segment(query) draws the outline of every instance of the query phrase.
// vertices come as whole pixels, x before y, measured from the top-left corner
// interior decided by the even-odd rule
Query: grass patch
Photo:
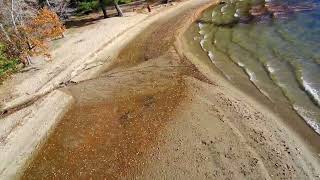
[[[19,65],[19,60],[17,59],[12,59],[7,57],[4,50],[5,50],[5,46],[1,44],[0,45],[0,85],[3,81],[3,80],[11,74],[17,71],[18,63]]]
[[[77,9],[77,13],[80,14],[85,14],[95,11],[99,10],[99,5],[98,1],[89,1],[87,2],[80,2],[80,3]]]

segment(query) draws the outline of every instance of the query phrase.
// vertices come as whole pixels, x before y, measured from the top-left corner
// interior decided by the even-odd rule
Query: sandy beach
[[[52,128],[50,135],[34,152],[20,172],[22,179],[100,179],[104,178],[111,179],[320,179],[320,141],[320,137],[304,124],[289,124],[285,118],[289,118],[276,112],[255,92],[247,92],[231,83],[216,70],[206,63],[206,56],[195,49],[199,45],[189,39],[189,28],[205,9],[219,1],[206,1],[192,0],[177,4],[181,7],[166,12],[144,28],[139,28],[137,35],[119,45],[110,46],[106,51],[101,52],[98,57],[107,55],[113,58],[94,72],[81,72],[83,77],[75,76],[74,82],[58,89],[59,92],[72,97],[68,109]],[[45,85],[49,88],[60,81],[58,75],[54,82]],[[113,50],[120,51],[109,54]],[[125,38],[120,36],[120,40]]]

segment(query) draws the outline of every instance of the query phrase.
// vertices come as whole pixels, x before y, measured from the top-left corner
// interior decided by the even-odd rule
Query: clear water
[[[294,110],[320,135],[320,0],[227,0],[227,1],[209,9],[205,12],[199,24],[201,39],[201,46],[208,54],[213,63],[230,79],[232,76],[229,68],[230,64],[235,64],[242,68],[254,85],[269,99],[274,102],[279,101],[279,96],[278,89],[290,102]]]

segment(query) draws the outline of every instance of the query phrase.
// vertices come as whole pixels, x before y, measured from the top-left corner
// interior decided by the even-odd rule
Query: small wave
[[[276,72],[276,69],[272,68],[272,66],[271,65],[267,63],[266,66],[267,70],[270,74],[274,74],[272,73]]]
[[[248,69],[245,69],[245,71],[249,77],[250,81],[255,82],[257,80],[255,75],[252,71],[251,73]],[[237,64],[241,67],[245,67],[240,63]]]
[[[302,83],[304,88],[310,95],[318,105],[319,107],[320,105],[320,91],[312,87],[311,83],[310,83],[303,79],[303,77],[300,79],[302,79]]]
[[[214,54],[210,51],[209,50],[208,55],[212,62],[213,60],[214,62]]]
[[[236,63],[241,67],[244,67],[244,64],[240,62]]]
[[[302,107],[294,105],[294,107],[293,105],[295,111],[304,119],[311,128],[315,130],[315,132],[317,132],[320,136],[320,123],[319,123],[315,120],[309,117],[312,116],[313,112],[308,111]]]
[[[215,61],[215,58],[214,53],[213,53],[210,51],[208,51],[204,49],[204,50],[208,52],[208,56],[212,63],[215,64],[216,66],[226,79],[231,80],[232,79],[228,74],[223,71],[224,70],[220,68],[216,65]]]
[[[302,97],[301,93],[300,95],[296,94],[298,92],[291,88],[293,87],[288,87],[290,80],[286,78],[286,81],[282,80],[278,81],[277,77],[278,78],[284,78],[282,77],[284,76],[280,77],[277,75],[271,77],[274,77],[274,81],[282,90],[284,94],[289,100],[292,104],[293,109],[294,109],[301,118],[305,120],[305,122],[319,134],[320,134],[320,124],[318,121],[320,115],[317,110],[313,108],[317,108],[311,101],[309,105],[306,101],[302,102],[302,101],[298,99]],[[301,78],[300,78],[304,85],[305,91],[302,90],[302,92],[308,91],[306,90],[309,89],[309,91],[314,92],[311,94],[317,94],[317,92],[311,85]],[[268,70],[271,75],[276,72],[282,71],[283,73],[284,69],[279,69],[270,67],[273,65],[267,63],[266,65],[266,69]],[[286,83],[282,84],[281,81]]]
[[[264,88],[260,88],[258,84],[258,81],[254,73],[245,68],[244,68],[246,73],[249,77],[250,80],[257,89],[267,98],[272,102],[273,102],[272,98],[270,96],[267,92],[262,89]],[[243,66],[241,66],[241,63],[238,63],[239,66],[243,68]]]
[[[205,26],[205,24],[201,23],[198,23],[198,26],[200,30],[199,33],[200,35],[204,35],[207,33],[203,30]]]
[[[205,24],[203,23],[198,23],[199,28],[202,29],[203,28]]]
[[[204,47],[205,40],[201,40],[200,43],[201,48],[205,51],[207,51]]]

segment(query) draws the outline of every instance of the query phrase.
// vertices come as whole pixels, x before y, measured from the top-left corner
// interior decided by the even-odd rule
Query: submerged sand
[[[152,25],[124,48],[117,60],[110,66],[98,78],[87,81],[62,89],[76,99],[72,108],[61,121],[53,134],[24,173],[23,179],[56,178],[61,179],[68,178],[75,179],[80,178],[139,179],[319,179],[320,171],[319,151],[316,147],[301,141],[301,136],[284,123],[282,118],[254,98],[236,88],[219,74],[205,65],[198,54],[190,54],[190,50],[182,40],[180,36],[199,14],[208,4],[199,4],[162,19]],[[320,140],[316,135],[313,141]]]

